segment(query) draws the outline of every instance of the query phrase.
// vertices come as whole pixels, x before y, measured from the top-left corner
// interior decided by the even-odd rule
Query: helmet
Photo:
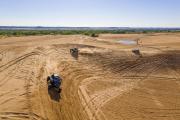
[[[58,77],[59,75],[54,73],[53,75],[54,77]]]

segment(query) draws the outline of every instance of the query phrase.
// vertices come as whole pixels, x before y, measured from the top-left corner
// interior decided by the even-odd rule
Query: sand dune
[[[141,35],[136,34],[128,35],[108,35],[101,35],[97,39],[81,35],[61,36],[41,36],[19,37],[12,37],[0,39],[0,119],[15,120],[24,120],[28,119],[33,120],[180,120],[180,63],[180,38],[179,34],[163,34]],[[56,91],[48,90],[46,80],[48,75],[53,73],[57,73],[62,76],[63,80],[62,87],[62,91],[59,95]],[[138,38],[140,45],[126,45],[118,44],[116,40],[125,38],[135,40]],[[69,48],[78,47],[80,51],[77,59],[70,55]],[[130,51],[135,48],[139,48],[142,54],[142,57],[137,56]]]

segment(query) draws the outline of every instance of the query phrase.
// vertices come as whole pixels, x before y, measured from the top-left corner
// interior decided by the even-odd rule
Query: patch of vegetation
[[[107,33],[112,34],[132,34],[136,33],[141,34],[156,33],[160,33],[164,32],[167,33],[171,33],[180,32],[180,30],[151,30],[135,29],[132,29],[128,30],[0,30],[0,36],[6,36],[4,37],[15,36],[26,36],[43,35],[75,35],[80,34],[89,36],[93,37],[97,37],[100,35],[98,34],[103,34]]]
[[[91,37],[98,37],[100,35],[93,33],[92,32]]]

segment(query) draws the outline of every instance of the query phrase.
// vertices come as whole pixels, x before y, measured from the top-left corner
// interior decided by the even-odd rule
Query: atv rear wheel
[[[58,91],[58,93],[61,93],[61,90],[63,89],[59,88]]]

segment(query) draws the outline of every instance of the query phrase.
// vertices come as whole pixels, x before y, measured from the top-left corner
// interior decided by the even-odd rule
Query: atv
[[[78,59],[78,56],[79,52],[78,48],[71,48],[70,50],[70,54],[76,59]]]
[[[76,53],[80,52],[79,51],[78,48],[71,48],[70,51],[71,54]]]
[[[52,74],[52,75],[47,77],[48,90],[49,89],[54,88],[59,94],[61,92],[61,88],[60,88],[62,80],[60,76],[56,74]]]
[[[136,48],[137,49],[133,49],[132,52],[133,53],[136,55],[142,56],[140,50]]]

